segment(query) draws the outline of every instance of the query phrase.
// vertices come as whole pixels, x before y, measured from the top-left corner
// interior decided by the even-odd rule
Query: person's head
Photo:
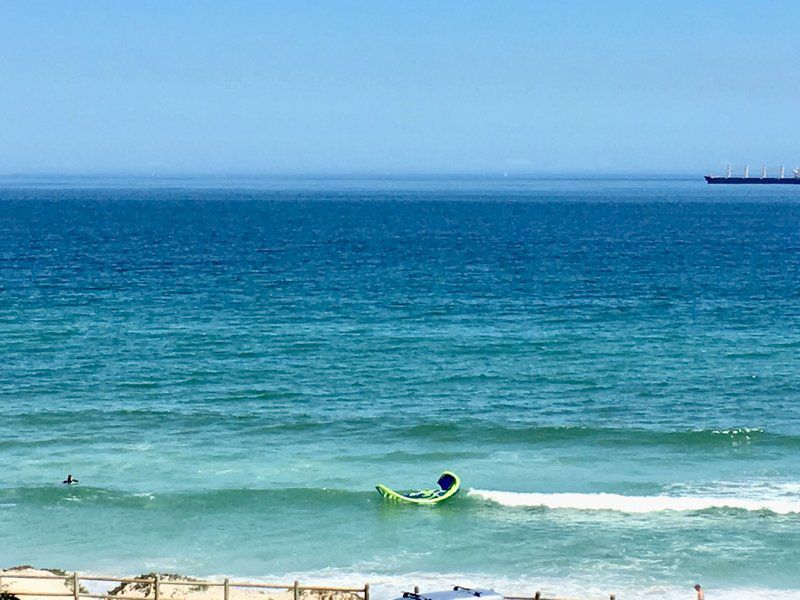
[[[695,590],[699,591],[701,590],[701,586],[700,584],[696,584],[694,587]]]

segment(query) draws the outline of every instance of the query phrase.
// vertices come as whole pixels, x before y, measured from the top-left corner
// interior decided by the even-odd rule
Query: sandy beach
[[[57,569],[43,569],[25,565],[13,567],[0,571],[0,594],[8,594],[23,600],[48,600],[62,593],[65,598],[73,596],[73,574]],[[224,592],[223,581],[211,582],[177,574],[159,573],[160,578],[158,598],[162,599],[179,600],[223,600]],[[81,574],[90,581],[79,580],[79,595],[106,595],[110,598],[156,599],[155,584],[148,582],[116,582],[112,580],[98,581],[95,575]],[[228,600],[295,600],[293,587],[273,588],[239,587],[232,581],[228,591]],[[300,587],[298,597],[303,600],[363,600],[364,593],[351,592],[329,589],[304,589]],[[156,573],[146,573],[122,579],[154,580]],[[31,577],[44,577],[39,580]]]

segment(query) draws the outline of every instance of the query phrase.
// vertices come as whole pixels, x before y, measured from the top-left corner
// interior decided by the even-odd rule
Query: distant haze
[[[785,2],[362,2],[5,2],[0,20],[0,173],[383,173],[722,172],[725,164],[778,167],[800,165],[800,86],[796,63],[800,50],[797,3]]]

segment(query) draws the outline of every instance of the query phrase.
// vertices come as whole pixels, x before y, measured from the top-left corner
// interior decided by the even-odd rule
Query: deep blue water
[[[495,584],[509,594],[549,585],[560,589],[676,594],[696,580],[736,595],[800,593],[800,304],[800,190],[706,187],[701,180],[376,180],[245,182],[249,189],[169,182],[151,188],[136,182],[6,183],[0,190],[0,534],[0,562],[131,573],[164,567],[198,575],[295,576],[402,582],[421,579]],[[378,481],[397,487],[430,486],[445,467],[459,472],[469,493],[431,511],[385,505],[372,490]],[[70,471],[82,481],[68,490],[57,484]]]

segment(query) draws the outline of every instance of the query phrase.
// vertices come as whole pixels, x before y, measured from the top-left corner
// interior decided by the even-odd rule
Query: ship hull
[[[705,180],[710,184],[800,184],[800,177],[779,178],[775,177],[766,177],[762,178],[758,177],[725,177],[705,176]]]

